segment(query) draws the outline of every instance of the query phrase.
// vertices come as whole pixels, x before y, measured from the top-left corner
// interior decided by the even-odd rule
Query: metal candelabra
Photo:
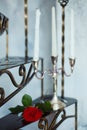
[[[75,59],[69,58],[70,68],[71,66],[71,71],[68,75],[66,72],[64,67],[65,61],[65,54],[64,56],[65,48],[65,43],[64,45],[65,39],[65,7],[69,1],[70,0],[58,0],[58,1],[60,4],[62,8],[62,45],[61,50],[62,54],[61,61],[61,68],[57,68],[57,65],[58,57],[56,56],[57,57],[51,56],[52,66],[53,64],[52,70],[50,69],[46,70],[43,72],[42,73],[39,69],[38,71],[38,65],[39,61],[33,61],[33,65],[36,77],[39,79],[43,79],[45,74],[46,73],[51,76],[52,76],[53,80],[53,97],[51,101],[50,101],[52,105],[54,111],[55,110],[59,110],[57,109],[62,108],[66,106],[64,102],[59,100],[58,96],[57,95],[57,80],[58,74],[61,74],[61,88],[62,86],[61,94],[62,100],[64,97],[64,76],[71,76],[71,75],[73,72],[74,67],[75,63]]]
[[[52,74],[53,82],[53,97],[51,101],[51,103],[54,111],[55,110],[56,110],[60,108],[65,107],[65,104],[58,99],[57,92],[57,79],[58,75],[57,66],[57,57],[53,57],[52,55],[51,59],[53,66],[53,76]]]

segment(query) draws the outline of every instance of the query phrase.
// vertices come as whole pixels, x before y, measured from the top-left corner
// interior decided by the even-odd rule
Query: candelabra
[[[51,56],[52,66],[53,64],[52,70],[50,69],[46,70],[43,72],[39,71],[38,69],[38,65],[39,61],[33,61],[33,65],[36,77],[39,79],[43,79],[45,74],[46,73],[51,76],[52,76],[53,82],[53,97],[51,101],[50,101],[52,105],[53,109],[54,110],[58,110],[59,108],[63,108],[67,105],[64,103],[64,100],[60,101],[57,95],[57,79],[58,75],[62,74],[61,75],[61,89],[62,87],[61,96],[63,100],[64,96],[64,76],[71,76],[71,75],[73,72],[74,67],[75,63],[75,58],[69,58],[69,61],[71,69],[70,73],[68,75],[67,72],[66,72],[64,67],[65,61],[65,54],[64,56],[65,48],[65,43],[64,45],[65,39],[65,7],[69,1],[70,0],[58,0],[58,1],[60,4],[62,8],[62,44],[61,51],[62,55],[61,60],[61,66],[59,69],[57,66],[58,56]]]

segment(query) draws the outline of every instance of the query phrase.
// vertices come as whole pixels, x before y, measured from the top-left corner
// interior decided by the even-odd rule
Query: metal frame
[[[18,67],[15,65],[12,67],[12,65],[14,64],[14,61],[13,64],[12,64],[12,61],[11,64],[8,62],[8,64],[2,64],[4,69],[1,69],[0,72],[0,76],[4,75],[2,74],[7,74],[11,81],[15,88],[16,86],[17,89],[7,97],[5,99],[5,93],[4,88],[0,88],[0,96],[1,94],[0,102],[0,106],[2,106],[4,104],[14,96],[20,91],[31,81],[35,74],[34,67],[33,69],[32,63],[32,59],[28,58],[31,60],[27,60],[27,62],[21,64],[20,60],[19,62],[19,66],[18,70],[19,76],[23,77],[22,78],[20,82],[21,83],[16,83],[19,82],[15,80],[14,73],[13,75],[10,69],[11,68]],[[41,81],[41,87],[42,85],[41,90],[41,95],[43,98],[43,78]],[[28,64],[26,63],[31,63],[28,69],[28,73],[26,70],[26,65],[23,64]],[[41,71],[43,68],[43,59],[40,59],[41,63]],[[9,63],[9,69],[5,68],[7,69],[4,68],[8,66]],[[19,61],[16,61],[16,58],[15,60],[15,64],[17,62]],[[9,61],[9,59],[7,60]]]
[[[30,66],[28,70],[28,72],[26,75],[26,68],[24,64],[30,63],[32,61],[31,59],[29,63],[27,60],[28,56],[28,15],[27,4],[27,0],[24,0],[24,11],[25,29],[25,62],[23,63],[21,63],[19,59],[19,64],[14,65],[14,63],[18,62],[18,60],[16,60],[13,62],[9,63],[8,52],[8,18],[4,17],[2,18],[6,18],[6,20],[4,28],[1,25],[1,20],[2,20],[0,16],[0,36],[6,29],[6,49],[6,56],[5,63],[0,63],[1,65],[0,76],[4,75],[2,74],[7,74],[9,77],[12,83],[17,89],[7,97],[5,99],[5,93],[3,88],[0,88],[0,96],[1,94],[0,102],[0,106],[4,105],[4,104],[14,96],[26,86],[26,84],[28,84],[34,76],[35,75],[35,71],[32,72],[33,67],[32,64]],[[64,37],[64,31],[65,27],[64,23],[65,17],[65,7],[69,1],[70,0],[59,0],[59,2],[62,7],[62,69],[62,78],[61,82],[62,88],[61,93],[61,97],[59,97],[61,101],[66,101],[66,107],[59,109],[56,111],[52,111],[43,117],[39,120],[38,125],[39,129],[48,130],[56,130],[66,119],[71,118],[75,118],[75,130],[77,130],[77,125],[78,127],[77,120],[77,100],[72,98],[66,98],[64,95]],[[20,83],[18,84],[13,75],[9,69],[16,67],[17,66],[19,66],[19,76],[22,76],[22,79]],[[49,100],[52,98],[52,94],[51,96],[45,96],[43,91],[44,83],[42,78],[41,81],[41,97],[35,100],[34,103],[41,100]],[[66,108],[74,104],[75,108],[75,114],[73,115],[67,115],[66,112]],[[50,114],[53,113],[55,114],[51,123],[50,124],[49,126],[48,121],[46,117],[46,116]],[[43,59],[41,59],[41,70],[43,73],[43,67],[44,69],[43,63]],[[61,118],[60,121],[56,122],[57,120],[57,119],[61,114]],[[0,14],[0,15],[4,16],[1,13]]]
[[[74,126],[75,130],[79,129],[78,128],[77,112],[77,100],[73,98],[67,97],[68,98],[64,97],[65,98],[60,97],[58,98],[62,101],[65,100],[66,102],[66,107],[64,108],[59,109],[56,111],[52,111],[45,116],[40,119],[38,123],[38,128],[44,130],[56,130],[56,128],[57,128],[67,119],[71,118],[75,118],[75,125]],[[73,115],[71,114],[72,115],[67,115],[67,111],[66,108],[72,105],[73,105],[74,105],[75,110],[74,108],[74,114]],[[53,113],[54,113],[54,116],[51,122],[49,123],[51,124],[48,123],[47,116]],[[52,95],[48,95],[50,96],[44,96],[43,100],[50,100],[52,97]],[[58,122],[57,119],[60,117],[58,116],[61,116],[61,118]],[[37,102],[41,99],[38,99],[34,102]]]

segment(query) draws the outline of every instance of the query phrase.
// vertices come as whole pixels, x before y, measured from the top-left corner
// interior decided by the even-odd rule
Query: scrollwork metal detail
[[[46,117],[40,119],[39,124],[38,122],[38,127],[39,129],[48,130],[52,130],[52,129],[54,126],[57,118],[60,114],[62,110],[63,109],[59,110],[58,110],[54,116],[53,120],[52,121],[50,124],[49,128],[48,125],[48,119],[47,121]]]
[[[56,130],[56,128],[57,128],[62,124],[64,120],[68,118],[75,117],[75,115],[71,115],[67,116],[66,113],[65,109],[61,109],[56,112],[52,121],[49,126],[48,123],[48,119],[47,121],[46,117],[40,119],[39,123],[38,124],[38,128],[44,130]],[[56,123],[57,119],[60,115],[61,113],[61,119],[57,122],[59,123]]]
[[[6,73],[10,78],[14,86],[18,88],[24,85],[26,77],[26,69],[24,65],[21,65],[19,68],[19,76],[22,76],[22,80],[21,83],[18,84],[15,79],[12,73],[8,70],[4,70],[0,72],[0,76],[1,75]]]
[[[44,117],[42,118],[41,118],[38,124],[38,127],[39,129],[48,130],[48,120]]]
[[[28,83],[30,79],[34,76],[35,73],[33,71],[32,75],[31,73],[32,67],[32,65],[31,65],[27,74],[26,73],[26,69],[24,65],[21,65],[19,68],[19,76],[23,77],[22,78],[21,82],[18,84],[13,75],[11,71],[7,70],[4,70],[0,71],[0,76],[3,74],[7,74],[10,78],[12,82],[15,87],[19,88],[23,86]],[[31,76],[29,75],[31,74]]]
[[[2,98],[0,98],[4,100],[0,100],[0,106],[2,106],[4,104],[14,96],[26,86],[26,84],[28,84],[35,74],[35,72],[32,72],[33,66],[32,68],[32,63],[29,67],[29,69],[27,73],[26,72],[26,67],[24,65],[20,65],[19,70],[19,76],[22,76],[22,79],[20,83],[18,84],[13,75],[11,71],[9,70],[1,70],[0,72],[0,76],[3,74],[7,74],[9,77],[14,86],[18,88],[12,93],[4,99]],[[0,96],[4,97],[4,89],[1,89],[0,93],[1,95],[3,91],[3,95]]]
[[[56,128],[58,128],[66,119],[71,118],[76,116],[74,115],[66,115],[66,113],[65,108],[62,112],[61,110],[62,114],[60,113],[61,114],[61,118],[58,123],[54,124],[56,125],[50,130],[56,130]],[[59,116],[58,114],[57,118]]]

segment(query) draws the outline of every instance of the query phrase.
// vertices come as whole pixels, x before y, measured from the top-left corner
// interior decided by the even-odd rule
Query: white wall
[[[75,48],[76,62],[73,75],[69,78],[65,78],[65,96],[69,96],[74,97],[78,99],[78,120],[79,130],[86,130],[87,128],[87,127],[85,127],[87,123],[86,119],[87,117],[87,113],[86,92],[87,88],[86,84],[87,78],[86,68],[87,64],[86,57],[87,53],[86,49],[87,45],[86,46],[87,35],[86,37],[87,31],[87,16],[86,18],[87,10],[87,1],[85,0],[77,0],[79,1],[74,0],[72,1],[70,0],[65,10],[66,12],[66,23],[65,21],[66,27],[65,26],[66,34],[65,45],[66,45],[65,56],[65,68],[68,73],[69,71],[69,66],[68,62],[69,54],[70,32],[70,18],[71,7],[74,11],[75,17],[75,26],[74,24],[75,30]],[[29,41],[29,56],[33,56],[34,38],[35,17],[35,10],[36,8],[40,8],[42,13],[41,17],[40,34],[40,57],[46,58],[45,59],[45,69],[46,69],[50,67],[51,69],[51,63],[50,59],[51,53],[51,9],[52,5],[55,5],[56,1],[52,0],[29,0],[29,10],[28,14],[29,16],[29,37],[28,35]],[[14,0],[16,1],[10,0],[3,0],[5,1],[0,0],[0,12],[4,13],[9,19],[9,55],[12,56],[24,56],[24,19],[23,0]],[[0,115],[2,116],[5,114],[9,113],[8,108],[13,105],[14,106],[17,104],[16,99],[18,96],[19,100],[19,104],[21,99],[21,98],[24,93],[29,92],[33,97],[33,98],[37,97],[40,92],[39,91],[39,87],[40,85],[38,80],[36,79],[33,80],[35,81],[29,84],[33,86],[31,89],[27,87],[25,89],[8,103],[4,106],[0,108],[1,110]],[[59,60],[58,64],[60,67],[61,63],[61,8],[59,4],[57,6],[58,13],[57,11],[58,35],[58,48]],[[52,82],[50,77],[46,76],[45,79],[45,86],[44,93],[48,93],[46,94],[52,93]],[[4,57],[5,55],[5,42],[4,37],[5,39],[5,33],[4,35],[0,37],[0,57]],[[11,81],[9,84],[9,79],[7,76],[3,76],[0,80],[0,86],[8,87],[11,86]],[[64,123],[66,124],[59,128],[60,130],[64,129],[67,130],[67,124],[69,128],[68,129],[73,130],[73,128],[72,121],[71,120]],[[58,92],[60,96],[60,83],[61,79],[59,75],[58,87]],[[34,87],[37,87],[37,91],[36,93],[32,93]],[[26,130],[35,126],[32,125],[29,127],[24,128],[24,130]],[[19,53],[19,49],[20,47],[20,51]]]

